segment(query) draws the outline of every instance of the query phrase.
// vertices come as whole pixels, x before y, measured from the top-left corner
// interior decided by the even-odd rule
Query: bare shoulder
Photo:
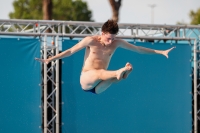
[[[121,39],[115,39],[115,42],[117,46],[121,46],[126,44],[127,42],[125,40]]]
[[[95,36],[88,36],[84,38],[83,41],[89,45],[90,44],[94,43],[95,42],[97,37]]]
[[[94,38],[92,36],[88,36],[84,38],[76,45],[87,46],[93,43],[94,42]]]
[[[82,39],[84,40],[81,41],[89,42],[93,41],[93,40],[92,36],[88,36]]]
[[[94,36],[88,36],[83,39],[90,41],[94,40]]]

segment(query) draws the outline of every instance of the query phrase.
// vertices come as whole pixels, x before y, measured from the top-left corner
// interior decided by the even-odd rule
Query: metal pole
[[[184,27],[183,32],[183,38],[186,38],[186,32]]]
[[[54,63],[52,60],[51,65],[51,71],[52,73],[51,77],[54,82],[55,80],[55,74]],[[55,109],[55,97],[53,94],[51,97],[52,102],[51,100],[52,107],[53,106]],[[55,41],[55,37],[53,35],[51,42],[52,40],[51,45],[52,46],[54,47],[55,45],[54,46]],[[52,121],[52,130],[55,131],[55,121],[56,120]],[[51,88],[51,92],[53,92],[55,88],[54,84],[52,82]],[[54,57],[55,54],[55,50],[56,49],[52,48],[51,53]],[[53,110],[51,110],[51,112],[52,118],[53,118],[55,114]]]
[[[44,63],[44,91],[43,89],[44,93],[43,91],[44,95],[44,108],[43,106],[44,112],[44,133],[47,133],[47,65],[48,64]],[[46,39],[47,41],[47,37],[45,34],[44,39],[44,59],[47,59],[47,44]]]
[[[136,37],[140,36],[139,35],[139,31],[137,26],[136,28]]]
[[[149,4],[149,6],[151,9],[151,24],[155,23],[154,22],[154,8],[157,6],[154,4]]]
[[[41,34],[39,33],[41,33],[40,30],[40,23],[37,23],[37,33]]]
[[[56,120],[56,133],[59,133],[60,127],[60,122],[59,124],[60,119],[59,118],[60,116],[59,111],[60,113],[59,108],[59,104],[60,106],[59,102],[59,98],[60,100],[59,95],[59,60],[56,60],[56,115],[57,113]],[[56,55],[59,54],[59,36],[56,36]]]
[[[196,52],[197,48],[197,42],[195,38],[194,43],[194,95],[193,93],[194,97],[194,133],[198,133],[198,129],[197,114],[197,52],[196,54],[197,50]]]
[[[62,34],[65,34],[65,25],[63,23],[62,28]]]

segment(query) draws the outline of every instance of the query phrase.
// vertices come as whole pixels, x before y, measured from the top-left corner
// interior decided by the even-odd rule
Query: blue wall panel
[[[0,107],[1,105],[0,112],[0,133],[37,133],[41,132],[40,125],[41,127],[41,109],[38,107],[41,103],[41,90],[39,85],[40,81],[40,64],[33,59],[36,57],[40,57],[40,43],[38,39],[22,38],[0,38],[0,63],[1,61],[0,70]]]
[[[99,95],[94,94],[82,91],[79,80],[81,70],[83,62],[84,50],[82,50],[68,58],[63,59],[64,63],[62,73],[63,82],[62,89],[62,100],[64,103],[62,107],[62,121],[64,124],[62,127],[62,133],[114,133],[170,133],[187,133],[191,131],[192,125],[192,116],[190,113],[192,108],[191,91],[191,66],[190,62],[191,54],[191,49],[189,45],[185,44],[172,44],[177,47],[169,55],[169,59],[166,58],[160,55],[155,55],[139,54],[119,48],[113,56],[109,68],[111,70],[115,70],[121,68],[128,62],[132,63],[134,69],[127,80],[114,84],[106,91]],[[165,44],[137,43],[137,45],[155,49],[167,49],[173,46],[169,44]],[[73,40],[65,40],[63,43],[63,50],[65,50],[76,44],[79,41]]]

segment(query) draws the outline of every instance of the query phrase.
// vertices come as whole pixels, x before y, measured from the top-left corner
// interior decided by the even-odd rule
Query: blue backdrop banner
[[[41,108],[38,107],[41,105],[41,87],[39,86],[40,82],[40,64],[34,60],[34,57],[40,57],[40,43],[38,39],[22,38],[12,38],[0,38],[0,60],[1,64],[0,69],[0,102],[1,109],[0,110],[0,133],[40,133],[42,129],[38,127],[41,126]]]
[[[141,43],[137,42],[136,45],[155,49],[164,50],[176,45],[176,49],[169,53],[169,59],[161,55],[155,55],[139,54],[119,48],[113,56],[108,70],[115,70],[121,68],[128,62],[132,64],[134,69],[127,79],[113,85],[99,96],[92,93],[84,92],[81,88],[79,79],[83,63],[84,49],[67,58],[63,59],[64,63],[62,67],[62,75],[63,79],[62,90],[62,102],[64,103],[62,107],[62,121],[64,124],[62,127],[62,133],[141,133],[189,133],[192,128],[192,101],[190,92],[192,91],[192,81],[190,76],[191,72],[191,64],[190,60],[191,56],[191,47],[187,44],[173,44],[173,45],[165,43]],[[63,43],[63,50],[67,49],[79,42],[75,40],[65,40]]]

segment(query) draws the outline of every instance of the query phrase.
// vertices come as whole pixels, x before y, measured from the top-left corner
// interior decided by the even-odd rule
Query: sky
[[[175,24],[178,22],[183,22],[189,24],[190,22],[189,14],[190,10],[198,11],[197,10],[200,6],[200,1],[198,0],[122,0],[122,6],[121,4],[119,19],[119,23],[131,23],[136,24],[140,23],[145,24],[151,24],[151,17],[155,18],[153,20],[154,24]],[[88,8],[92,11],[93,15],[92,19],[96,22],[104,22],[106,21],[112,17],[112,12],[111,7],[108,0],[81,0],[88,3]],[[0,5],[1,12],[0,13],[0,19],[9,19],[8,13],[13,11],[13,7],[12,4],[14,0],[0,0],[1,4]],[[148,6],[151,5],[154,4],[157,6],[153,9],[154,12],[154,16],[151,12],[152,9]]]

